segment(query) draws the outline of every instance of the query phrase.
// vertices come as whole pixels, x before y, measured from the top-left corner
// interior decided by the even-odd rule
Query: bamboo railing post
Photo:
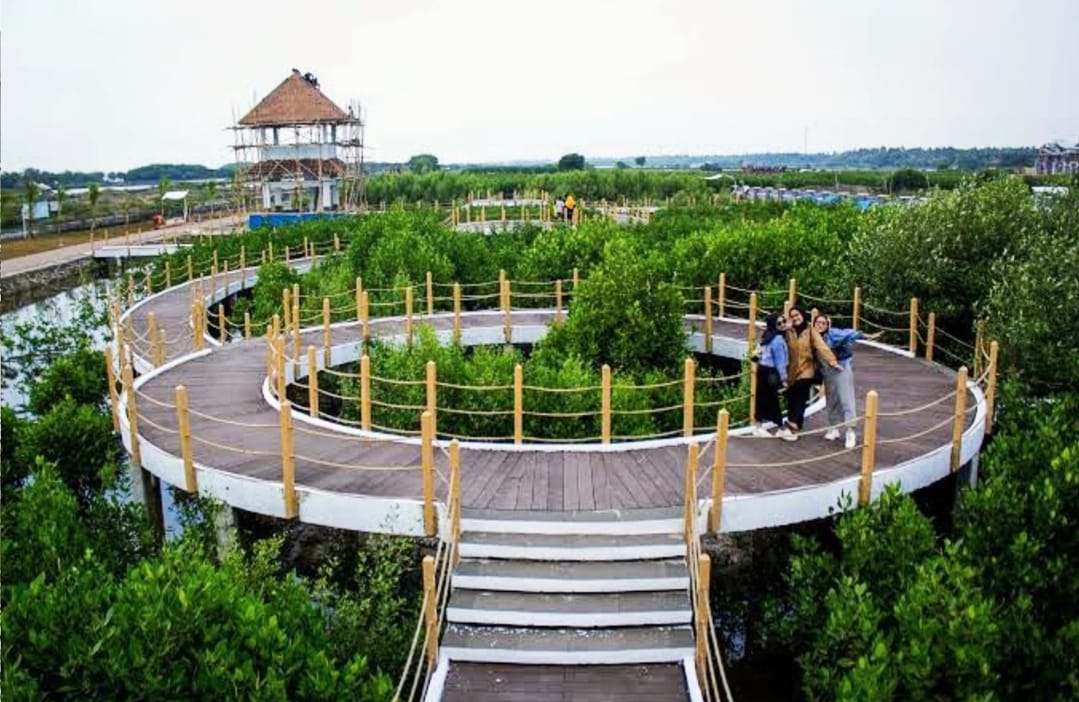
[[[580,281],[578,268],[574,267],[573,271],[572,282],[573,282],[572,295],[575,295]]]
[[[189,281],[193,280],[194,276],[193,267],[193,261],[191,255],[187,255],[187,280]]]
[[[293,343],[292,359],[293,361],[293,373],[294,379],[299,376],[301,349],[301,344],[299,304],[299,296],[294,294],[293,301],[293,318],[294,326],[292,339]]]
[[[719,276],[718,289],[718,318],[722,319],[725,317],[726,307],[726,276],[725,272],[721,272]]]
[[[562,281],[559,279],[555,281],[555,314],[554,318],[557,323],[563,320],[563,315]]]
[[[133,273],[128,273],[127,290],[127,299],[129,307],[133,305],[134,303],[135,286]]]
[[[250,311],[248,308],[244,313],[244,339],[250,339],[252,333],[251,316]]]
[[[309,415],[314,418],[319,418],[319,402],[318,379],[317,353],[315,347],[312,345],[308,347],[307,359],[308,371],[308,399]]]
[[[286,399],[287,383],[285,372],[285,340],[284,336],[279,336],[275,341],[275,351],[276,355],[275,364],[275,369],[277,381],[277,394],[279,402]]]
[[[511,282],[506,278],[504,285],[503,295],[504,325],[504,331],[505,343],[509,344],[512,343],[512,333],[513,329],[512,322],[512,303]]]
[[[201,303],[201,299],[197,298],[192,302],[191,316],[193,335],[193,346],[195,350],[201,350],[204,345],[204,340],[202,331],[202,327],[204,320],[204,313]]]
[[[986,393],[985,392],[986,412],[985,432],[987,435],[992,433],[994,418],[996,388],[997,382],[999,343],[994,340],[990,342],[990,353]]]
[[[171,288],[171,263],[169,259],[166,259],[165,264],[165,284],[166,288]]]
[[[362,322],[362,280],[360,276],[355,279],[355,303],[356,319],[358,322]]]
[[[433,281],[431,271],[426,271],[426,296],[427,316],[429,317],[434,314],[434,304]]]
[[[866,394],[862,453],[861,462],[861,475],[859,485],[859,504],[865,506],[870,503],[871,497],[873,474],[875,466],[875,455],[879,399],[878,394],[875,390],[871,390]]]
[[[696,586],[695,627],[695,654],[698,679],[704,681],[708,680],[707,666],[708,662],[708,627],[710,623],[707,619],[706,614],[709,610],[710,584],[711,563],[709,554],[700,553],[698,557]]]
[[[268,243],[268,259],[271,264],[274,260],[274,250],[272,238]]]
[[[609,364],[603,364],[601,371],[601,441],[605,444],[609,444],[611,439],[611,370]]]
[[[711,507],[709,517],[709,530],[713,533],[719,533],[720,529],[722,513],[722,503],[725,492],[726,464],[729,427],[729,412],[725,409],[721,409],[718,414],[717,431],[712,474]]]
[[[288,286],[285,286],[282,290],[283,323],[286,330],[290,329],[292,325],[291,322],[291,292]]]
[[[460,486],[460,453],[459,444],[457,438],[450,441],[448,454],[450,473],[450,499],[451,518],[450,531],[452,540],[455,544],[459,541],[461,528],[460,524],[461,516],[460,501],[461,497]],[[460,555],[458,551],[456,555],[459,561]]]
[[[332,317],[329,297],[324,297],[322,303],[323,333],[322,332],[323,360],[323,365],[327,368],[331,366],[331,325]]]
[[[956,395],[954,407],[952,434],[952,443],[950,461],[950,468],[953,473],[959,469],[961,462],[962,436],[965,423],[968,371],[967,366],[961,366],[956,375]]]
[[[522,365],[518,363],[514,369],[514,443],[518,445],[523,444],[523,370]]]
[[[241,290],[245,285],[245,281],[246,277],[245,273],[246,267],[246,246],[242,244],[240,251],[239,266]]]
[[[979,320],[976,324],[976,333],[974,347],[974,357],[973,362],[974,374],[976,378],[980,378],[983,370],[984,329],[984,321]]]
[[[694,417],[695,403],[694,399],[695,389],[695,376],[696,364],[693,358],[687,357],[684,363],[683,402],[683,435],[686,437],[692,436],[694,429]]]
[[[788,296],[787,301],[792,308],[797,302],[797,283],[796,278],[792,277],[789,282]]]
[[[912,297],[910,303],[909,338],[909,351],[912,356],[917,356],[918,344],[918,298]]]
[[[406,335],[408,344],[411,345],[413,341],[413,293],[411,285],[408,285],[405,289]]]
[[[298,513],[298,504],[295,489],[295,463],[293,443],[293,433],[291,413],[291,402],[283,398],[280,404],[281,453],[283,493],[285,518],[291,519],[296,517]]]
[[[161,365],[160,356],[160,348],[155,313],[151,311],[147,316],[148,332],[150,343],[150,354],[152,363],[155,367]]]
[[[370,360],[368,355],[364,354],[361,358],[360,368],[361,370],[360,386],[361,418],[361,428],[366,431],[370,431],[371,427],[371,387]]]
[[[340,239],[338,233],[334,232],[334,252],[340,252]]]
[[[454,283],[453,288],[453,339],[455,344],[460,344],[461,338],[461,287],[459,283]]]
[[[705,353],[710,355],[712,352],[713,339],[712,341],[712,290],[710,286],[705,286],[704,291],[704,345]]]
[[[425,380],[426,400],[426,411],[431,414],[432,424],[432,431],[435,431],[437,426],[437,370],[435,361],[429,360],[426,364],[425,368],[426,374]]]
[[[756,422],[757,384],[758,386],[757,375],[758,362],[750,361],[749,376],[749,414],[748,421],[752,424]]]
[[[934,345],[935,341],[936,321],[935,312],[930,312],[928,316],[926,338],[925,359],[930,362],[933,362]]]
[[[190,425],[188,398],[186,387],[182,384],[175,387],[175,402],[177,411],[178,427],[185,480],[185,490],[190,493],[197,493],[197,475],[194,467]]]
[[[292,308],[293,312],[291,320],[294,333],[298,335],[302,322],[299,313],[301,302],[300,288],[299,283],[294,283],[292,286],[291,299]]]
[[[222,346],[227,342],[227,334],[228,334],[226,322],[225,308],[223,303],[218,303],[218,311],[219,341]]]
[[[371,298],[367,291],[368,290],[364,290],[364,296],[362,308],[360,310],[360,325],[364,330],[363,336],[365,345],[371,337]]]
[[[132,363],[125,363],[122,370],[123,383],[126,394],[126,406],[129,429],[129,436],[131,447],[131,457],[132,465],[136,468],[142,468],[140,442],[138,428],[138,423]]]
[[[311,254],[311,250],[309,246],[309,240],[306,235],[303,240],[303,258],[309,258]]]
[[[852,328],[857,331],[859,328],[861,312],[861,288],[857,285],[854,289],[853,298],[852,321]]]
[[[286,245],[284,253],[284,261],[287,266],[291,261],[291,256],[290,247]]]
[[[119,413],[118,394],[116,388],[116,377],[114,365],[114,357],[111,344],[106,344],[104,352],[107,372],[107,377],[113,432],[120,431]]]
[[[692,443],[687,446],[687,459],[684,484],[684,537],[687,547],[696,537],[696,530],[695,526],[697,503],[696,486],[700,447],[697,443]]]
[[[750,293],[747,338],[749,353],[752,355],[756,336],[756,320],[758,308],[757,292]]]
[[[435,564],[433,556],[428,555],[423,558],[422,565],[422,570],[424,593],[424,606],[425,636],[426,648],[425,653],[427,657],[429,670],[433,670],[437,667],[438,647],[438,626],[436,610],[438,595],[435,577]]]
[[[434,437],[433,418],[430,412],[424,411],[421,416],[421,462],[424,505],[423,509],[425,530],[426,536],[435,536],[437,525],[434,501],[434,462],[433,441]]]

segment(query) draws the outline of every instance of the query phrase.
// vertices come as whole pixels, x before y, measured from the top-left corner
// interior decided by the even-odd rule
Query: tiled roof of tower
[[[239,120],[239,124],[245,126],[266,126],[346,121],[353,118],[335,104],[294,68],[291,74],[247,114]]]

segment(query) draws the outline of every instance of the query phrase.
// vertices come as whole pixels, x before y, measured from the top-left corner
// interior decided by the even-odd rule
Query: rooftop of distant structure
[[[344,123],[357,121],[357,117],[343,110],[321,92],[317,78],[311,73],[302,74],[299,70],[293,69],[291,74],[243,117],[238,121],[241,127],[281,126],[301,124]]]

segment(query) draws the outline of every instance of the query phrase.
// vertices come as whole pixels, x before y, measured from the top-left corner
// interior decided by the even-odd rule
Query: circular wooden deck
[[[174,388],[184,384],[189,396],[191,434],[198,490],[233,506],[265,514],[284,516],[280,416],[265,394],[267,345],[262,337],[194,350],[189,317],[191,298],[202,280],[173,287],[133,305],[122,317],[132,326],[131,345],[135,368],[143,375],[135,382],[139,443],[144,467],[172,485],[185,485]],[[466,510],[524,510],[533,512],[649,509],[683,505],[686,442],[702,444],[699,496],[706,511],[711,482],[713,435],[705,433],[688,439],[606,445],[480,446],[466,444],[461,451],[462,506]],[[342,426],[308,420],[294,411],[296,486],[301,520],[335,527],[414,534],[423,533],[420,447],[415,440],[375,440]],[[721,529],[733,532],[825,517],[844,493],[857,494],[862,452],[820,439],[824,419],[818,413],[807,420],[806,435],[795,443],[732,434],[729,441]],[[894,481],[910,492],[950,473],[956,374],[951,370],[879,344],[859,343],[854,365],[859,408],[869,388],[880,393],[880,412],[873,495]],[[976,456],[984,435],[985,401],[976,382],[967,385],[966,422],[962,438],[961,463]],[[724,318],[713,321],[713,346],[733,356],[745,352],[746,321]],[[462,314],[463,334],[500,338],[503,319],[486,311]],[[553,317],[553,310],[514,310],[514,341],[544,327]],[[215,277],[216,289],[205,296],[210,303],[253,283],[254,268]],[[155,369],[146,333],[150,312],[169,340],[164,363]],[[333,325],[331,344],[343,358],[361,339],[357,323]],[[388,317],[371,319],[372,336],[402,334],[403,319]],[[449,313],[415,318],[447,333],[454,321]],[[322,346],[322,328],[305,330],[300,346]],[[449,475],[445,451],[435,450],[438,474]],[[121,417],[121,434],[130,450],[132,437],[127,417]],[[445,500],[445,481],[436,480],[438,499]],[[700,324],[700,317],[687,317],[687,325]],[[702,343],[699,332],[689,342]]]

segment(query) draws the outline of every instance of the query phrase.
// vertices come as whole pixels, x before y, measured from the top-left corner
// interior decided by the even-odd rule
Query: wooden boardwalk
[[[279,413],[263,399],[262,385],[266,375],[266,340],[257,338],[228,344],[163,371],[143,384],[137,396],[140,436],[169,453],[181,455],[173,391],[181,383],[188,389],[195,462],[252,479],[281,480]],[[683,504],[685,446],[638,449],[626,444],[625,450],[598,452],[569,447],[558,451],[524,451],[508,449],[461,449],[462,502],[465,509],[508,510],[624,510],[673,506]],[[868,345],[858,345],[854,366],[859,409],[868,388],[880,394],[878,470],[905,462],[950,443],[955,373],[949,369]],[[381,497],[419,499],[422,494],[419,447],[411,443],[372,440],[295,421],[296,484],[322,490]],[[838,452],[838,442],[824,442],[817,433],[792,443],[732,435],[728,448],[727,495],[802,488],[859,474],[861,451]],[[185,283],[139,304],[132,314],[136,355],[150,358],[144,335],[150,311],[169,339],[167,361],[192,353],[192,342],[188,319],[192,289]],[[502,317],[486,313],[466,313],[462,318],[463,328],[501,327]],[[514,311],[514,325],[545,325],[552,317],[552,311]],[[355,343],[361,336],[358,325],[334,326],[331,344]],[[400,319],[371,319],[372,335],[383,336],[403,332]],[[714,335],[744,339],[745,324],[717,320]],[[322,330],[306,332],[300,345],[322,347]],[[708,484],[711,447],[701,455],[702,484]],[[452,317],[437,316],[427,322],[438,329],[452,328]],[[824,418],[818,415],[808,418],[806,430],[822,427]],[[436,451],[438,469],[446,474],[445,454]],[[892,443],[888,441],[921,433],[917,438]],[[234,271],[227,279],[235,284],[240,275]],[[218,275],[217,286],[224,287],[226,277]]]

